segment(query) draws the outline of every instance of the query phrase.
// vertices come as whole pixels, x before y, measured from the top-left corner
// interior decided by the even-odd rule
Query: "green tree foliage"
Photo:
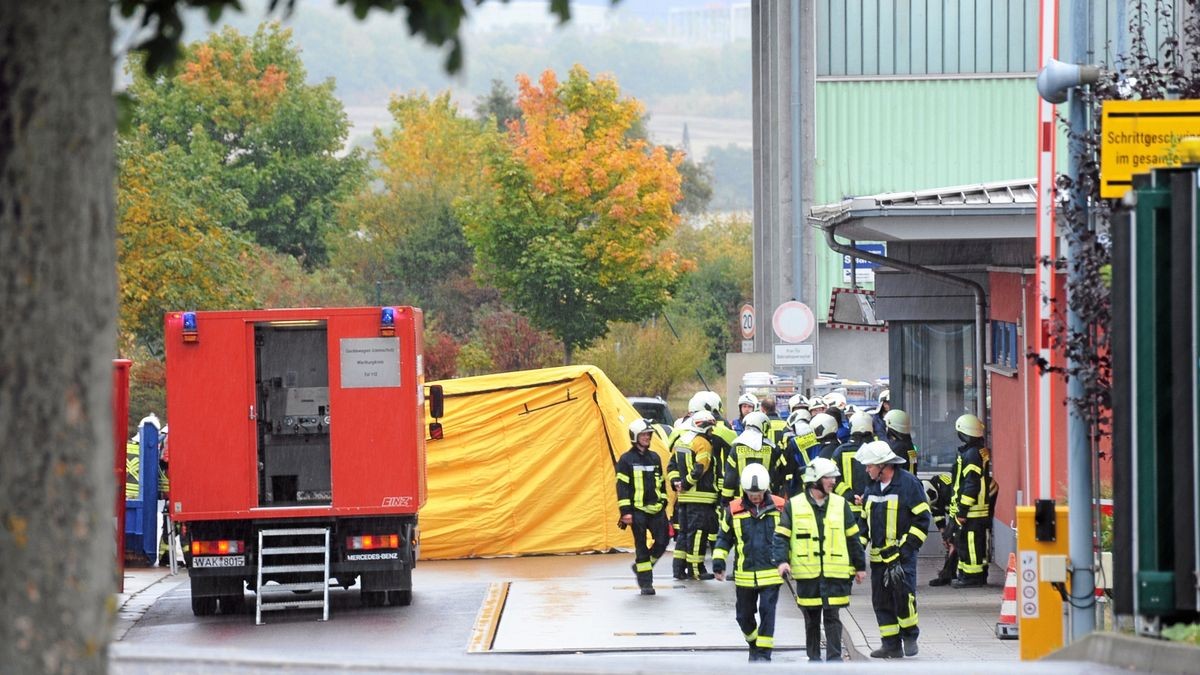
[[[672,388],[692,380],[697,369],[705,361],[708,351],[708,342],[700,329],[688,321],[676,322],[676,328],[680,334],[677,339],[663,320],[659,319],[644,324],[628,323],[615,323],[608,335],[592,347],[580,353],[580,360],[599,367],[625,395],[643,395],[669,397]]]
[[[118,238],[119,329],[124,342],[140,342],[153,353],[161,355],[164,312],[181,308],[210,309],[243,306],[253,302],[248,273],[241,258],[250,248],[250,244],[220,224],[223,219],[234,218],[247,207],[239,194],[219,185],[219,157],[212,151],[212,144],[199,139],[194,145],[196,151],[190,154],[173,145],[161,150],[146,146],[144,125],[131,138],[122,138],[118,146],[119,168],[117,196]]]
[[[682,199],[675,205],[675,212],[680,215],[694,217],[699,216],[707,212],[714,193],[712,172],[706,164],[697,162],[685,155],[678,168],[681,178]],[[665,146],[669,153],[674,154],[675,150],[669,146]]]
[[[503,372],[541,368],[552,366],[559,360],[558,346],[552,335],[534,328],[526,318],[515,312],[506,309],[490,313],[480,320],[477,332],[477,341],[487,352],[494,372]]]
[[[712,372],[724,373],[725,353],[733,351],[738,338],[737,311],[741,303],[753,297],[752,258],[750,252],[752,225],[746,216],[716,216],[700,224],[682,226],[676,235],[674,245],[681,254],[696,261],[696,267],[683,277],[669,309],[672,317],[679,316],[687,317],[706,337],[708,348],[707,364]]]
[[[395,125],[387,132],[376,131],[372,158],[377,168],[372,185],[348,200],[341,214],[345,232],[334,255],[338,265],[350,269],[356,284],[368,289],[378,280],[387,280],[388,297],[402,303],[419,305],[432,313],[458,316],[465,325],[448,327],[454,334],[465,335],[472,329],[478,294],[456,292],[472,271],[473,251],[467,242],[453,203],[463,196],[487,190],[483,163],[489,147],[499,143],[499,136],[487,126],[461,115],[447,93],[432,98],[424,94],[394,97],[388,105]],[[445,284],[454,284],[456,288],[442,291]]]
[[[648,316],[667,301],[667,292],[685,266],[683,259],[662,245],[675,229],[678,220],[672,209],[680,197],[679,156],[669,157],[665,151],[626,135],[643,111],[636,101],[621,97],[616,81],[604,76],[593,80],[582,67],[575,67],[561,86],[552,72],[546,71],[537,86],[524,77],[519,79],[522,123],[511,125],[508,146],[496,148],[488,157],[493,189],[463,200],[460,210],[484,277],[499,288],[504,298],[537,328],[553,333],[563,344],[568,363],[575,348],[585,346],[606,333],[609,321]]]
[[[187,49],[176,74],[148,76],[135,60],[131,65],[132,126],[141,130],[146,144],[157,151],[178,148],[187,153],[218,153],[220,171],[214,175],[221,186],[240,194],[246,209],[221,224],[249,234],[261,244],[298,257],[309,270],[327,261],[326,238],[337,202],[359,186],[365,165],[358,152],[338,157],[350,127],[331,80],[318,85],[305,84],[306,73],[289,31],[268,23],[249,38],[229,28]]]

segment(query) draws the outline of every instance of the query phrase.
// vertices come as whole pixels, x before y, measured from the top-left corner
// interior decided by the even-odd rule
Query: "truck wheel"
[[[388,592],[388,601],[393,606],[409,606],[412,601],[412,590],[394,590]]]
[[[378,607],[383,605],[387,595],[386,591],[360,591],[361,602],[364,607]]]
[[[217,605],[217,598],[210,596],[202,596],[198,597],[193,595],[191,601],[193,614],[196,616],[209,616],[216,613]]]

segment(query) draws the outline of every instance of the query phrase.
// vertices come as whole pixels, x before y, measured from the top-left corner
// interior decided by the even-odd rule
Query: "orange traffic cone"
[[[1016,616],[1017,578],[1015,553],[1010,553],[1008,564],[1001,608],[999,618],[995,628],[997,639],[1019,639]]]

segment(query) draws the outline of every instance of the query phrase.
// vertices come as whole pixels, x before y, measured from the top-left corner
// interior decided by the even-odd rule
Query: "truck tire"
[[[387,593],[389,603],[393,606],[409,606],[412,601],[412,589],[407,590],[394,590]]]
[[[196,616],[209,616],[215,614],[217,609],[217,598],[210,596],[197,596],[193,595],[191,601],[193,614]]]

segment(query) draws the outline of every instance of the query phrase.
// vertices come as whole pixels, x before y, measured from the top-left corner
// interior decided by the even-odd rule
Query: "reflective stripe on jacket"
[[[866,537],[871,547],[870,561],[886,563],[891,562],[902,552],[906,558],[915,554],[926,538],[931,520],[930,509],[921,482],[911,474],[897,466],[892,480],[885,489],[880,482],[872,482],[864,492],[863,516],[867,527]],[[884,549],[895,547],[904,551],[889,551],[884,556]]]
[[[622,515],[631,514],[634,509],[649,514],[657,514],[663,509],[667,501],[662,465],[659,456],[652,450],[641,451],[633,445],[618,461],[616,469],[616,486],[618,505]]]
[[[776,532],[777,540],[785,543],[792,575],[796,582],[797,603],[802,607],[843,606],[849,604],[850,584],[856,570],[865,570],[865,558],[859,538],[860,532],[857,519],[846,500],[835,494],[829,495],[823,504],[816,504],[809,492],[805,491],[789,501]]]
[[[732,576],[736,586],[756,588],[783,584],[777,566],[784,561],[783,546],[776,543],[776,533],[786,500],[766,492],[762,506],[756,510],[746,497],[733,500],[726,509],[726,516],[722,520],[721,529],[713,556],[715,570],[723,570],[730,550],[734,550],[737,563]]]

